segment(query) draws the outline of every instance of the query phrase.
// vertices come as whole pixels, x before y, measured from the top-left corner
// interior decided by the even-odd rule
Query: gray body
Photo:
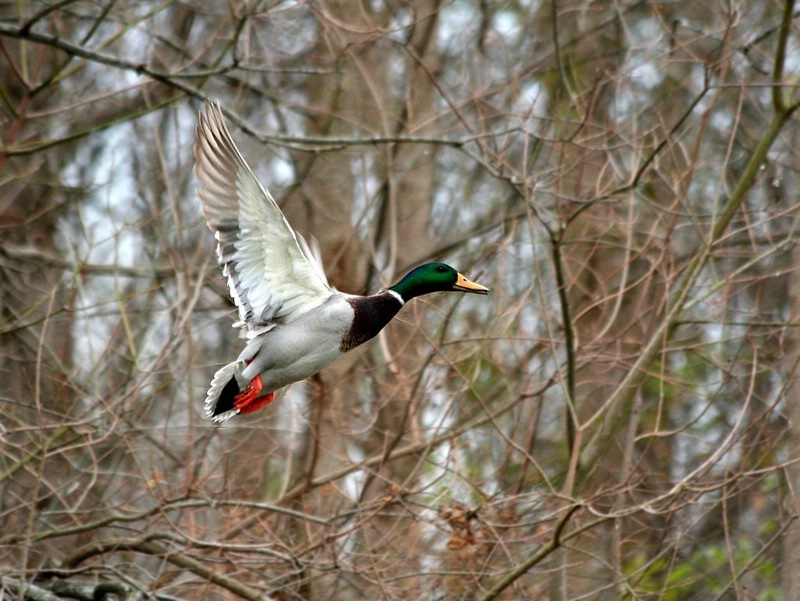
[[[349,296],[336,292],[325,303],[286,324],[279,325],[253,339],[236,359],[241,365],[252,359],[236,376],[242,389],[257,375],[261,376],[264,394],[311,376],[330,364],[342,354],[341,342],[353,321],[354,309],[346,300]]]

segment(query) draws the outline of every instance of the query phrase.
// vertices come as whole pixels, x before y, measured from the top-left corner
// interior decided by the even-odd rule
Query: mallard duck
[[[217,256],[240,318],[234,325],[241,327],[248,342],[236,360],[219,369],[213,377],[205,399],[205,416],[216,422],[222,422],[238,414],[253,413],[272,402],[278,389],[313,375],[342,355],[376,336],[409,300],[439,290],[487,295],[489,289],[469,280],[448,265],[437,262],[424,264],[412,270],[396,284],[374,295],[360,296],[339,292],[328,283],[316,245],[310,244],[290,226],[273,197],[259,182],[237,148],[227,128],[219,102],[209,101],[199,115],[194,149],[195,169],[201,210],[218,243]]]

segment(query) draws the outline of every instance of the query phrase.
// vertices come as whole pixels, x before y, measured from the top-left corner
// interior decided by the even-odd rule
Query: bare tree
[[[233,1],[223,4],[83,2],[69,1],[0,4],[0,402],[0,567],[2,599],[119,598],[196,599],[793,599],[799,597],[797,255],[797,15],[792,2],[545,2],[282,3]],[[271,408],[218,427],[200,418],[204,390],[214,369],[239,351],[229,298],[195,199],[191,152],[197,108],[209,97],[220,98],[237,145],[298,230],[319,240],[333,285],[352,293],[377,290],[425,259],[445,259],[493,288],[488,299],[431,297],[407,307],[381,337],[312,379],[282,392]]]

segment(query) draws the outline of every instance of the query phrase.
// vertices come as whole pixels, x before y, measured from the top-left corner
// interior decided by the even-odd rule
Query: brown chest
[[[354,318],[350,329],[343,337],[340,348],[341,352],[346,352],[356,347],[377,335],[391,320],[398,312],[402,306],[401,302],[389,292],[383,292],[376,295],[358,298],[348,299],[354,311]]]

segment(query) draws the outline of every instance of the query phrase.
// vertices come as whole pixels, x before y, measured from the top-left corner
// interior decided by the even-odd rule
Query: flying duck
[[[290,226],[273,197],[259,182],[237,148],[225,123],[221,107],[217,101],[208,101],[198,117],[194,150],[195,168],[201,211],[218,244],[217,256],[240,318],[233,327],[241,327],[248,342],[236,360],[219,369],[213,377],[205,399],[205,417],[220,423],[238,414],[253,413],[272,402],[278,389],[313,375],[342,355],[377,335],[410,299],[441,290],[487,295],[488,288],[470,281],[445,263],[428,263],[415,268],[393,286],[370,296],[351,295],[338,291],[328,283],[316,245],[312,246]]]

